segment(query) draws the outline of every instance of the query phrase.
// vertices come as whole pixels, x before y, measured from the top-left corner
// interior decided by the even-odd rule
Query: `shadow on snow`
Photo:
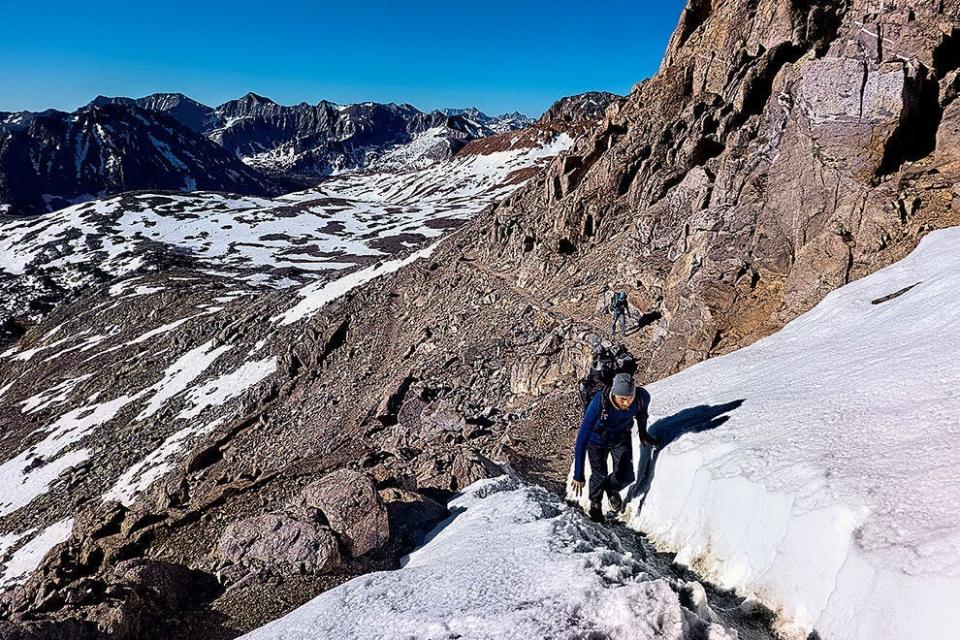
[[[648,433],[660,443],[662,448],[667,446],[684,434],[701,432],[713,429],[725,423],[729,418],[728,413],[740,407],[744,403],[744,398],[718,405],[701,405],[685,409],[673,415],[658,420],[648,428]],[[647,446],[641,445],[637,461],[636,480],[627,492],[627,502],[641,496],[641,500],[637,506],[637,514],[641,510],[653,480],[659,451]]]

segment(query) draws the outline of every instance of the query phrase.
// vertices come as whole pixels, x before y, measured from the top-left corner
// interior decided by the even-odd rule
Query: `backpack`
[[[614,376],[619,373],[627,373],[632,376],[637,372],[637,364],[634,356],[620,344],[615,347],[609,347],[599,346],[595,348],[592,359],[590,371],[580,380],[578,387],[578,395],[584,410],[597,392],[603,390],[603,399],[604,405],[602,409],[604,417],[609,410],[608,405],[609,401],[607,391],[612,384]]]
[[[624,292],[615,292],[612,297],[610,305],[611,312],[621,312],[625,311],[628,305],[626,295]]]

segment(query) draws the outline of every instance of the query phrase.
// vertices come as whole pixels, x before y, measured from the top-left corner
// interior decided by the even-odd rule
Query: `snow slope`
[[[362,639],[488,638],[497,640],[546,638],[673,639],[698,637],[719,640],[737,637],[716,624],[710,625],[680,606],[678,597],[665,580],[650,577],[644,564],[622,549],[616,537],[603,528],[595,526],[543,488],[524,485],[509,476],[474,483],[448,505],[456,515],[436,528],[424,546],[411,554],[401,570],[364,575],[323,594],[285,616],[243,637],[249,640],[304,640],[317,638]]]
[[[813,628],[824,638],[938,639],[959,637],[953,609],[960,600],[960,303],[960,227],[931,233],[907,259],[831,293],[823,302],[776,334],[734,353],[704,362],[652,386],[651,433],[670,443],[658,457],[648,497],[639,514],[640,498],[630,501],[625,519],[719,584],[756,597],[780,612],[785,631],[802,637]]]

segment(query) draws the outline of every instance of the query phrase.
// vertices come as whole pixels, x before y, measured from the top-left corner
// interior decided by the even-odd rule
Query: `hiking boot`
[[[619,493],[620,492],[612,492],[608,497],[611,508],[614,512],[619,513],[623,510],[623,501]]]
[[[589,515],[590,519],[595,522],[604,522],[605,518],[602,509],[602,504],[598,502],[595,502],[590,504]]]

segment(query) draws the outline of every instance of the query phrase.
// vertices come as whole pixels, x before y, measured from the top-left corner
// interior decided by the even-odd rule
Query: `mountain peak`
[[[263,104],[267,104],[276,105],[277,103],[271,99],[253,92],[249,92],[243,96],[238,100],[241,102]]]

